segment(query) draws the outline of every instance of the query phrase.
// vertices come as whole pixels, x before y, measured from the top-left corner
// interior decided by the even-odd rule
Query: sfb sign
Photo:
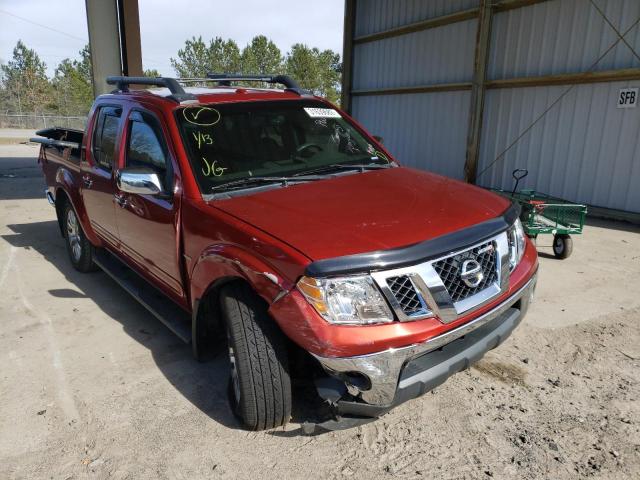
[[[638,88],[623,88],[625,89],[620,89],[617,106],[619,108],[634,108],[637,106],[638,98]]]

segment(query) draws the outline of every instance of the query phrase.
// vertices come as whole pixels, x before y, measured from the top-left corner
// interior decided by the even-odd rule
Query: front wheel
[[[221,291],[221,307],[226,322],[231,372],[229,387],[229,395],[233,410],[241,419],[246,427],[251,430],[261,430],[273,428],[287,423],[291,415],[292,401],[286,339],[267,312],[266,305],[248,286],[241,284],[230,284]]]
[[[85,235],[75,212],[71,204],[67,202],[64,208],[64,236],[68,254],[73,267],[77,270],[84,273],[95,271],[97,267],[93,261],[94,252],[94,248],[88,240]]]
[[[570,235],[564,234],[559,234],[554,236],[553,247],[553,251],[556,258],[560,259],[564,259],[568,258],[571,254],[573,249],[573,244],[572,239]]]

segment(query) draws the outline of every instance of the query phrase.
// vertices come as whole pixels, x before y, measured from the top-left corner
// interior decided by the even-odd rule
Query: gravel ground
[[[202,365],[193,360],[189,349],[102,273],[83,275],[70,268],[53,212],[42,196],[43,182],[35,161],[36,147],[0,145],[0,416],[0,478],[129,478],[133,479],[256,478],[480,478],[571,479],[575,478],[640,479],[640,228],[626,224],[591,220],[583,236],[575,238],[574,256],[561,262],[551,256],[550,241],[540,241],[541,264],[536,301],[523,324],[507,342],[471,369],[456,375],[435,391],[403,405],[374,422],[353,429],[314,436],[303,436],[296,421],[283,429],[256,433],[243,431],[227,409],[225,359],[221,355]]]

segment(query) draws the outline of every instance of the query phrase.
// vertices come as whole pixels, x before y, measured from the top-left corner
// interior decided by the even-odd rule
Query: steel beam
[[[640,80],[640,68],[624,69],[551,75],[531,77],[523,77],[489,80],[485,82],[485,89],[517,88],[543,86],[600,83],[635,80]],[[408,87],[397,87],[355,90],[351,92],[351,96],[366,96],[442,92],[471,90],[473,84],[469,82],[457,82],[414,86]]]
[[[577,73],[561,74],[531,77],[521,77],[517,78],[492,80],[485,83],[486,87],[490,89],[531,87],[544,86],[582,84],[597,83],[603,83],[619,81],[640,80],[640,68],[624,69]]]
[[[451,14],[424,20],[400,27],[357,37],[353,40],[355,44],[371,42],[388,38],[394,37],[425,30],[472,19],[478,16],[478,8],[474,8]]]
[[[497,13],[512,10],[550,1],[551,0],[505,0],[494,3],[493,8],[494,13]]]
[[[106,84],[106,77],[110,75],[117,75],[122,73],[121,66],[121,57],[119,37],[119,26],[116,0],[86,0],[87,21],[92,62],[94,96],[110,92],[114,88]]]
[[[437,92],[458,91],[471,90],[472,86],[472,82],[460,82],[456,83],[446,83],[405,87],[398,87],[374,89],[367,89],[355,90],[351,92],[351,96],[365,96],[390,95],[420,93],[430,93]]]
[[[122,56],[122,74],[129,76],[143,76],[141,50],[140,25],[139,16],[138,0],[118,0],[119,25],[120,29],[120,41]]]
[[[416,22],[406,25],[370,34],[355,37],[353,41],[356,44],[366,43],[394,37],[447,25],[476,18],[479,16],[480,8],[469,9]],[[493,10],[495,13],[508,11],[549,1],[551,0],[504,0],[492,5]]]
[[[114,88],[106,83],[106,77],[112,75],[142,75],[142,70],[138,5],[137,0],[85,0],[92,62],[93,85],[95,96],[111,91]]]
[[[480,14],[478,20],[472,87],[467,142],[466,159],[464,169],[464,177],[467,182],[476,183],[477,166],[479,154],[485,94],[486,71],[490,49],[490,40],[492,17],[492,0],[480,0]]]
[[[351,101],[353,81],[353,52],[355,29],[355,22],[357,5],[356,0],[346,0],[345,3],[344,29],[343,34],[343,52],[341,100],[341,108],[351,115]]]

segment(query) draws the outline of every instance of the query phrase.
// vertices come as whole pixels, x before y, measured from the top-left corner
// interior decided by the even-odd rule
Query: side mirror
[[[378,135],[374,135],[372,136],[378,143],[382,144],[384,143],[383,140],[384,140],[383,137],[382,137]]]
[[[147,195],[158,195],[163,193],[163,189],[162,184],[158,175],[153,169],[145,167],[128,167],[119,171],[117,175],[117,187],[122,191],[127,193]]]

